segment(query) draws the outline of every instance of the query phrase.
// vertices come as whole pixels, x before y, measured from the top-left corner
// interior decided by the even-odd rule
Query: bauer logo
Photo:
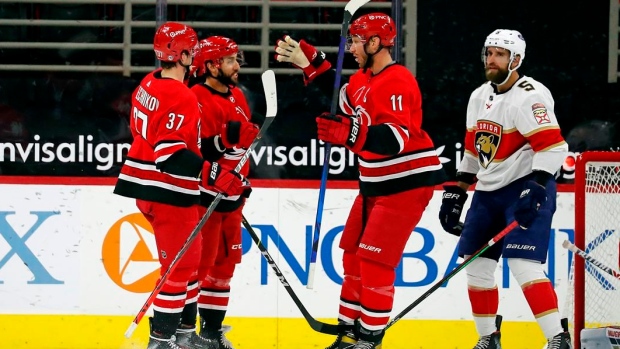
[[[141,213],[135,213],[123,217],[113,224],[108,231],[104,239],[102,249],[102,260],[106,272],[112,281],[120,287],[128,291],[138,293],[151,292],[159,277],[159,264],[157,256],[157,248],[151,226]]]

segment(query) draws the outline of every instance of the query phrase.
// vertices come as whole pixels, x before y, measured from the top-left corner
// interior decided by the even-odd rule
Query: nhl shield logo
[[[478,155],[480,165],[485,168],[492,162],[496,155],[499,147],[502,135],[502,126],[494,122],[483,120],[479,120],[477,124],[477,128],[475,136],[475,145]]]

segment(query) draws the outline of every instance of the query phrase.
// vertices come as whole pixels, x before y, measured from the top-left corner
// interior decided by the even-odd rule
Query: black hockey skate
[[[227,339],[225,334],[230,331],[233,327],[226,325],[222,325],[222,328],[217,330],[205,329],[203,325],[200,332],[200,337],[215,343],[214,349],[234,349],[232,343]]]
[[[549,340],[546,349],[572,349],[571,338],[570,334],[568,330],[568,319],[566,318],[561,319],[561,324],[564,332],[560,333]]]
[[[176,342],[178,345],[188,349],[219,349],[217,341],[204,338],[200,336],[196,333],[195,328],[185,329],[179,328],[175,334],[176,338]]]
[[[501,329],[502,315],[496,315],[496,328],[497,330],[489,335],[480,337],[478,342],[473,349],[501,349],[501,345],[500,341],[501,337],[500,327]]]
[[[152,330],[152,318],[149,318],[150,334],[149,341],[146,349],[189,349],[178,345],[175,341],[175,335],[170,338],[163,338],[157,333]]]
[[[351,329],[339,334],[336,339],[332,344],[324,349],[352,349],[357,342],[357,338],[355,334],[353,329]]]

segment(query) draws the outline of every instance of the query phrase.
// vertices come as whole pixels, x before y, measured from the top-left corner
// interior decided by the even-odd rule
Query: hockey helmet
[[[503,48],[510,51],[510,62],[513,62],[518,54],[520,57],[519,67],[524,59],[525,55],[526,43],[521,33],[515,30],[501,29],[497,29],[487,36],[483,49],[482,55],[482,59],[486,64],[486,49],[489,47],[496,47]]]
[[[377,12],[360,16],[360,17],[353,21],[349,29],[350,36],[358,36],[364,43],[374,36],[376,36],[380,38],[381,45],[387,47],[391,47],[395,45],[396,30],[392,18],[386,14]]]
[[[196,68],[197,75],[202,75],[206,73],[206,63],[210,61],[214,63],[217,67],[221,63],[221,59],[225,57],[237,54],[237,59],[241,66],[244,62],[243,57],[243,52],[239,50],[238,45],[232,39],[221,36],[211,36],[211,37],[204,39],[199,42],[199,47],[193,64]]]
[[[181,56],[184,51],[188,52],[193,58],[197,49],[198,39],[196,32],[190,26],[175,22],[166,22],[160,26],[156,32],[154,39],[154,49],[157,59],[166,62],[175,62],[181,59]]]

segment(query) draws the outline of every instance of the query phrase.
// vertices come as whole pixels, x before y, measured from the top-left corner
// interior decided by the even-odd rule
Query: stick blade
[[[277,113],[277,94],[275,74],[272,70],[266,70],[261,77],[263,85],[266,101],[267,110],[266,111],[266,117],[269,118],[275,117]]]
[[[361,7],[370,1],[371,0],[350,0],[345,6],[345,12],[348,12],[352,15]]]

